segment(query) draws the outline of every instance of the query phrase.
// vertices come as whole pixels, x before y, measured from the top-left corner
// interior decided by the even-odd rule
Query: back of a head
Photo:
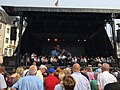
[[[103,63],[102,68],[103,71],[109,71],[110,67],[111,66],[107,63]]]
[[[74,88],[76,83],[73,77],[71,76],[67,76],[63,77],[63,85],[65,89],[66,90],[74,90]]]
[[[102,64],[99,63],[98,66],[98,68],[102,67]]]
[[[70,68],[66,68],[65,70],[64,68],[64,72],[66,76],[72,75],[71,74],[71,69]]]
[[[35,75],[37,72],[37,67],[35,65],[31,65],[29,69],[29,75]]]
[[[88,72],[92,72],[92,70],[93,72],[92,67],[88,67],[87,70]]]
[[[105,84],[104,90],[120,90],[120,82],[113,82],[115,83],[110,83],[106,85]]]
[[[87,70],[87,67],[86,66],[82,66],[80,70],[80,71]]]
[[[16,73],[16,69],[14,67],[12,70],[12,74]]]
[[[20,75],[21,77],[23,75],[24,69],[23,67],[19,67],[16,69],[16,73]]]
[[[62,81],[64,76],[65,76],[65,74],[63,70],[62,72],[60,72],[58,76],[59,76],[60,81]]]
[[[77,63],[76,62],[73,66],[73,72],[79,72],[80,70],[80,65]]]

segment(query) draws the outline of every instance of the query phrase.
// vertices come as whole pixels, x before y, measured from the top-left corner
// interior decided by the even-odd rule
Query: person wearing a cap
[[[54,68],[49,68],[48,70],[49,76],[45,78],[44,83],[45,90],[54,90],[55,87],[58,83],[59,85],[59,80],[54,76],[54,72],[55,72]]]
[[[46,72],[47,68],[45,65],[41,65],[39,68],[39,70],[37,72],[36,76],[42,80],[43,83],[44,79],[44,78],[42,74]]]

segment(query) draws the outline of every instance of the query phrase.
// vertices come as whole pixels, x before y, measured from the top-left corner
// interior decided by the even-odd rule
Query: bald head
[[[76,62],[73,66],[73,72],[79,72],[80,70],[80,65],[77,63]]]
[[[37,72],[37,67],[35,65],[31,65],[29,69],[29,74],[31,75],[35,75]]]
[[[102,66],[102,70],[105,71],[109,71],[110,67],[111,66],[107,63],[104,63]]]

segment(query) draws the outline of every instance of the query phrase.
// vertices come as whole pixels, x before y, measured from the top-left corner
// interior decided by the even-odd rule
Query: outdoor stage
[[[6,12],[10,15],[15,16],[20,16],[24,18],[27,23],[28,23],[25,31],[21,39],[20,45],[19,49],[21,54],[28,53],[33,53],[33,52],[39,55],[40,54],[44,54],[49,55],[51,51],[56,43],[60,44],[62,48],[64,48],[68,51],[73,55],[77,55],[98,56],[112,56],[115,54],[112,46],[109,39],[104,27],[105,27],[106,22],[112,22],[112,19],[111,14],[115,13],[115,15],[120,12],[120,10],[106,9],[102,9],[74,8],[58,8],[38,7],[26,7],[6,6],[2,6]],[[118,14],[118,16],[116,18],[120,16]],[[54,40],[57,39],[57,41]]]

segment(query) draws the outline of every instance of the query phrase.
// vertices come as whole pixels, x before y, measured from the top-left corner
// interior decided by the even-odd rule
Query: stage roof
[[[108,9],[94,8],[66,8],[52,7],[29,7],[15,6],[2,6],[2,7],[8,14],[13,16],[13,15],[17,16],[21,15],[21,12],[51,12],[66,13],[98,13],[109,14],[114,13],[119,14],[120,13],[120,9]]]
[[[78,42],[74,41],[80,39],[84,44],[84,50],[86,55],[91,56],[108,56],[113,55],[113,48],[110,42],[104,27],[106,22],[111,22],[111,14],[114,13],[115,13],[115,18],[119,18],[120,17],[119,12],[120,14],[120,9],[105,9],[85,8],[63,8],[55,7],[57,8],[47,7],[28,7],[8,6],[2,6],[5,11],[10,15],[15,16],[23,16],[27,18],[26,20],[28,24],[28,25],[24,34],[22,38],[22,50],[25,51],[25,50],[28,52],[33,52],[35,51],[39,53],[40,48],[43,49],[45,45],[49,45],[44,48],[48,48],[45,50],[43,50],[43,52],[49,49],[52,44],[48,44],[50,43],[44,41],[48,38],[54,39],[52,38],[64,39],[69,41],[67,42],[58,42],[61,43],[65,43],[66,47],[73,44],[73,43],[79,46]],[[31,42],[33,43],[35,44],[31,44]],[[86,42],[83,41],[86,40]],[[73,47],[72,45],[71,48]]]

